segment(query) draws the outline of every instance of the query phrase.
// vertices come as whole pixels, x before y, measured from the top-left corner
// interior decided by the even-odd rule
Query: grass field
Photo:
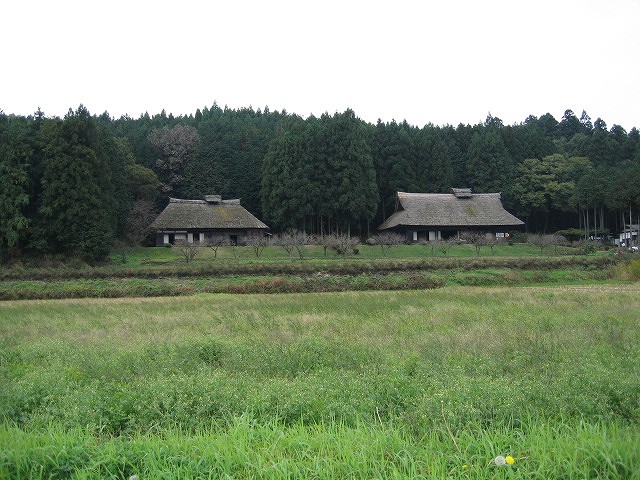
[[[0,478],[173,478],[640,478],[640,286],[636,284],[595,284],[589,285],[494,288],[459,287],[431,290],[255,295],[200,295],[172,298],[24,301],[0,302]],[[491,461],[498,455],[514,457],[514,465],[500,467]]]
[[[188,263],[176,250],[169,248],[145,248],[130,250],[125,259],[114,256],[112,262],[92,267],[74,260],[39,259],[38,265],[16,263],[0,270],[0,300],[84,298],[103,298],[167,296],[181,296],[202,293],[289,293],[373,290],[427,289],[453,285],[486,286],[567,283],[602,281],[624,281],[630,278],[627,266],[633,256],[614,255],[610,252],[600,252],[596,255],[575,255],[576,251],[566,247],[556,250],[549,247],[543,255],[536,246],[519,244],[497,246],[492,254],[487,247],[483,255],[477,256],[472,245],[457,245],[446,258],[424,245],[401,245],[390,249],[383,255],[381,247],[361,245],[358,254],[344,257],[329,251],[325,257],[322,247],[308,246],[304,261],[296,257],[289,258],[281,247],[267,247],[260,258],[256,258],[250,247],[239,247],[234,257],[230,247],[219,248],[217,258],[211,249],[202,247],[194,262]]]
[[[578,248],[566,247],[547,247],[541,252],[537,246],[529,244],[496,245],[492,251],[489,247],[483,247],[478,256],[473,245],[465,244],[452,246],[445,257],[439,250],[434,250],[428,245],[406,245],[402,244],[383,250],[380,246],[362,245],[357,246],[357,254],[339,255],[333,250],[313,245],[305,246],[302,260],[295,251],[289,256],[280,246],[267,246],[258,258],[253,247],[220,247],[215,254],[212,249],[205,247],[197,249],[197,254],[191,263],[191,267],[196,269],[206,267],[228,268],[238,266],[268,266],[274,264],[288,265],[302,262],[314,266],[323,266],[341,264],[356,264],[368,262],[387,261],[426,260],[449,258],[457,259],[472,258],[498,258],[531,257],[542,258],[571,256],[580,254]],[[187,262],[178,248],[160,247],[114,249],[105,264],[91,267],[78,258],[65,258],[50,256],[34,259],[26,258],[0,270],[0,275],[21,275],[28,276],[39,271],[62,271],[81,273],[87,270],[110,273],[126,270],[172,269],[187,266]],[[613,252],[599,251],[596,255],[608,255]]]
[[[262,263],[279,262],[300,259],[295,250],[290,257],[280,246],[267,246],[258,258],[252,247],[220,247],[215,254],[210,248],[202,248],[194,259],[196,263],[210,262],[225,263]],[[442,253],[428,245],[397,245],[383,250],[380,246],[366,245],[357,246],[358,253],[346,256],[349,261],[363,261],[379,259],[406,259],[444,257]],[[145,267],[151,265],[167,265],[186,262],[178,249],[163,247],[140,248],[129,251],[124,264],[129,267]],[[489,247],[482,247],[479,255],[484,257],[572,255],[579,253],[575,247],[547,247],[541,252],[539,247],[531,244],[501,244],[495,246],[492,251]],[[338,255],[330,248],[326,252],[322,246],[309,245],[304,248],[304,258],[308,261],[322,262],[339,260],[344,261],[345,257]],[[462,244],[451,247],[446,257],[478,257],[475,248],[472,244]],[[113,251],[111,261],[115,264],[122,263],[122,256]]]

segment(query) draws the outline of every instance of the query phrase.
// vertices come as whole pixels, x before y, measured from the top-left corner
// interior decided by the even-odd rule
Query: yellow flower
[[[468,467],[467,463],[466,465],[465,463],[462,467],[463,469],[467,469]]]
[[[507,464],[512,465],[515,463],[515,458],[509,455],[505,458]]]

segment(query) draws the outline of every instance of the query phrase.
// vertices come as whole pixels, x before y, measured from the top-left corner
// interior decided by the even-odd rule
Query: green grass
[[[39,299],[140,297],[193,295],[199,293],[272,293],[323,292],[357,290],[401,290],[423,288],[437,288],[454,285],[485,286],[537,284],[572,284],[585,282],[623,280],[620,267],[608,265],[581,265],[577,264],[554,269],[552,264],[548,269],[495,268],[455,268],[377,272],[369,270],[356,271],[347,274],[322,272],[267,275],[263,274],[235,274],[192,276],[175,276],[155,278],[119,278],[31,280],[6,280],[0,283],[0,300]]]
[[[0,478],[124,478],[135,473],[144,478],[478,478],[640,478],[640,285],[633,284],[502,288],[454,287],[436,290],[269,295],[200,295],[176,298],[0,302]],[[513,467],[492,467],[491,458],[508,453],[519,459]]]
[[[263,254],[258,258],[251,247],[236,247],[234,256],[231,247],[220,247],[215,258],[213,250],[206,248],[201,249],[193,262],[198,263],[214,262],[219,263],[267,263],[300,260],[295,251],[291,257],[279,246],[270,246],[265,248]],[[364,245],[358,245],[358,255],[350,255],[346,257],[349,261],[380,259],[407,259],[444,257],[439,251],[433,251],[429,245],[399,245],[383,250],[380,246]],[[177,250],[165,247],[136,248],[127,255],[125,266],[144,268],[150,265],[166,265],[186,263],[184,259]],[[529,244],[518,244],[510,245],[496,245],[492,251],[489,247],[482,247],[481,252],[482,257],[538,256],[573,255],[577,253],[577,249],[570,247],[548,247],[541,253],[539,247]],[[305,260],[321,262],[330,261],[344,261],[345,257],[339,256],[333,251],[329,249],[326,255],[322,246],[306,246]],[[446,257],[477,257],[474,245],[458,245],[449,250]],[[111,256],[111,261],[115,264],[122,264],[121,257],[115,251]]]
[[[225,428],[207,427],[189,436],[177,430],[164,431],[161,435],[147,433],[125,438],[98,438],[80,428],[67,431],[57,428],[41,433],[28,433],[16,428],[0,428],[0,445],[4,447],[4,478],[128,478],[131,474],[144,478],[256,478],[261,479],[352,478],[357,479],[386,478],[489,478],[493,479],[526,478],[542,479],[557,478],[610,478],[633,479],[639,477],[640,436],[634,427],[617,423],[605,425],[573,421],[563,423],[541,422],[520,429],[475,427],[457,434],[458,451],[444,429],[433,430],[418,438],[404,433],[398,427],[363,423],[353,427],[340,424],[326,424],[285,426],[278,422],[258,423],[245,416],[231,420]],[[512,454],[517,461],[510,467],[498,467],[490,461],[499,455]]]

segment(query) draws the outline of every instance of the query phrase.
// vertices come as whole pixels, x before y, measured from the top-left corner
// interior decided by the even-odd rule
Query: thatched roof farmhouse
[[[437,193],[412,193],[398,192],[396,212],[387,219],[378,229],[396,231],[405,235],[408,242],[414,242],[436,240],[458,235],[463,231],[480,231],[500,237],[508,236],[508,231],[525,223],[505,210],[502,204],[500,193],[472,193],[471,189],[465,188],[452,189],[452,193],[443,194]]]
[[[188,200],[171,198],[167,206],[152,223],[151,228],[156,231],[156,246],[172,244],[177,241],[196,242],[203,243],[213,241],[225,241],[231,244],[244,245],[248,236],[255,235],[263,235],[270,228],[240,205],[240,199],[223,200],[220,195],[206,195],[203,200]]]

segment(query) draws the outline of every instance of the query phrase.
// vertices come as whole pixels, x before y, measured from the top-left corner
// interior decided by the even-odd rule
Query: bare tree
[[[276,243],[287,252],[290,258],[294,250],[296,251],[300,259],[303,260],[307,250],[306,248],[308,244],[313,242],[313,237],[303,232],[292,230],[280,234],[276,238]]]
[[[260,233],[249,234],[246,238],[246,245],[252,247],[257,258],[259,258],[263,252],[265,247],[267,246],[267,238],[264,233],[260,232]]]
[[[453,239],[446,240],[435,240],[429,241],[429,245],[431,245],[432,253],[437,250],[441,253],[446,257],[449,251],[453,246],[457,244],[457,241]]]
[[[219,248],[228,244],[228,243],[223,237],[219,236],[214,236],[205,243],[205,245],[211,249],[214,253],[214,258],[217,258],[217,252]]]
[[[192,262],[199,252],[201,245],[198,243],[190,243],[184,240],[179,240],[174,242],[173,247],[177,249],[184,257],[187,263]]]
[[[129,214],[127,231],[126,235],[128,240],[135,246],[140,246],[149,235],[152,232],[150,226],[156,216],[154,203],[148,200],[135,200],[133,203],[132,208]]]
[[[393,246],[400,245],[404,240],[403,236],[395,232],[384,231],[372,236],[373,242],[381,247],[384,256],[386,256],[386,252]]]
[[[288,255],[291,260],[291,258],[294,247],[292,236],[293,235],[289,232],[278,234],[275,239],[275,244],[283,248]]]
[[[540,233],[538,234],[530,234],[528,237],[528,243],[536,245],[540,248],[540,253],[542,253],[545,247],[550,246],[555,246],[554,252],[557,253],[557,246],[567,243],[567,239],[561,235],[555,234],[546,234]]]
[[[487,245],[487,234],[483,232],[473,231],[465,231],[460,233],[460,238],[466,242],[473,244],[475,248],[477,256],[481,255],[480,254],[481,247]]]
[[[184,165],[194,152],[199,136],[196,128],[189,126],[177,125],[172,128],[166,126],[152,131],[148,138],[151,144],[158,148],[161,153],[161,158],[156,160],[156,167],[160,173],[161,181],[161,190],[165,193],[171,193],[182,180],[182,172]]]
[[[353,253],[355,248],[360,242],[358,238],[345,234],[333,234],[331,240],[331,246],[339,255],[344,256],[350,253]]]
[[[303,260],[306,253],[306,246],[310,243],[311,239],[309,235],[304,232],[296,231],[293,236],[293,244],[296,251],[298,255],[300,260]]]
[[[323,247],[324,254],[325,258],[327,254],[327,249],[333,248],[334,242],[334,235],[318,235],[313,238],[313,243]]]
[[[494,248],[496,245],[503,244],[505,240],[505,239],[500,237],[500,238],[494,235],[490,236],[487,236],[485,240],[485,245],[489,247],[493,256],[495,253]]]
[[[119,240],[115,242],[114,249],[121,258],[123,264],[127,262],[128,257],[134,248],[142,245],[147,237],[151,234],[152,230],[150,226],[156,216],[155,208],[152,201],[139,199],[134,201],[127,220],[127,230],[125,236],[126,240]]]

